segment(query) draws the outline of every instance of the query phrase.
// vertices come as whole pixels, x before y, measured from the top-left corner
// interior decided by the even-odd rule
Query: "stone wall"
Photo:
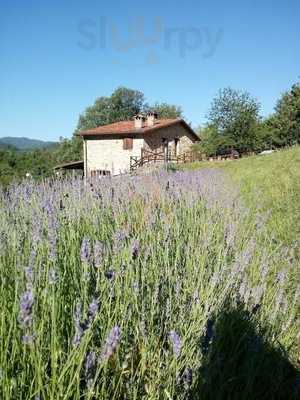
[[[144,148],[151,151],[156,151],[160,152],[163,151],[163,138],[168,140],[169,151],[173,154],[175,153],[175,139],[179,139],[177,145],[177,155],[181,154],[190,150],[190,147],[195,141],[194,137],[181,125],[174,125],[169,127],[155,131],[145,137],[145,143]]]
[[[144,141],[142,138],[133,138],[133,148],[130,150],[123,150],[123,138],[112,138],[94,137],[92,138],[86,139],[86,151],[87,169],[86,173],[88,177],[92,170],[110,171],[111,174],[116,175],[122,173],[128,172],[130,168],[130,156],[135,156],[140,157]]]

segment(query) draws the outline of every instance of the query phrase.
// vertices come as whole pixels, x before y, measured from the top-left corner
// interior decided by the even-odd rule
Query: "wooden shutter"
[[[133,138],[124,138],[123,141],[123,149],[125,150],[129,150],[133,149]]]

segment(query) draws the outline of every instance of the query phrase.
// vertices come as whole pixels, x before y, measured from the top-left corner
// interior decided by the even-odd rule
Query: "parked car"
[[[271,149],[269,150],[265,150],[259,153],[259,155],[265,155],[270,154],[274,152],[275,151]]]
[[[240,155],[238,151],[234,149],[227,149],[225,150],[220,150],[217,155],[222,157],[223,158],[229,158],[236,159],[240,157]]]

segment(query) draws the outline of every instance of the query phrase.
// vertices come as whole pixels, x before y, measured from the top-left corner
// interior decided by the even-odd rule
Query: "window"
[[[124,138],[123,141],[123,149],[126,150],[132,150],[133,148],[133,138]]]
[[[104,170],[91,170],[91,178],[95,178],[103,176],[106,176],[110,175],[110,171]]]

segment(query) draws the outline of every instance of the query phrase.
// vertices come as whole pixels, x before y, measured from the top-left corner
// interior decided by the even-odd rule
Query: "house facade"
[[[132,157],[140,158],[145,151],[158,154],[166,153],[169,156],[177,156],[188,151],[191,145],[200,139],[189,125],[182,119],[157,119],[156,113],[149,113],[146,117],[138,115],[131,121],[122,121],[115,123],[80,132],[79,135],[83,138],[84,154],[84,168],[85,176],[108,175],[106,174],[116,175],[130,171],[130,161]]]

